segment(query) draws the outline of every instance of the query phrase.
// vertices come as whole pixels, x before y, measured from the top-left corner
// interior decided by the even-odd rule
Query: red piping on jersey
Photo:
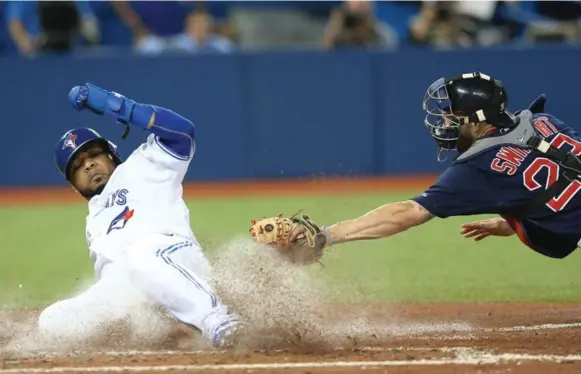
[[[501,215],[502,218],[506,220],[510,227],[514,230],[520,241],[528,247],[534,250],[534,249],[530,243],[526,234],[526,232],[523,225],[517,220],[509,216],[503,215]]]
[[[482,137],[488,136],[493,134],[496,130],[496,128],[492,128],[488,130],[487,130],[485,134],[482,135]]]

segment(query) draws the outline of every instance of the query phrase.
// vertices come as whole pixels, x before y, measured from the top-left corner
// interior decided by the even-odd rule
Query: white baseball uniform
[[[39,317],[38,326],[42,332],[70,338],[84,337],[100,330],[102,324],[107,324],[125,316],[130,310],[146,300],[151,300],[162,305],[179,320],[186,324],[195,326],[210,340],[238,324],[238,317],[229,313],[227,307],[218,299],[209,281],[211,277],[210,265],[190,227],[189,211],[183,200],[182,182],[195,151],[195,143],[192,142],[190,157],[180,156],[162,144],[156,135],[150,134],[145,142],[133,152],[128,159],[115,169],[102,193],[90,199],[86,227],[87,240],[98,281],[86,291],[72,298],[59,301],[45,309]]]

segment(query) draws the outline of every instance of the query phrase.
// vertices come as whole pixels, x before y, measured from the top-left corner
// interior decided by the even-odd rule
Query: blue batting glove
[[[128,124],[135,104],[135,102],[117,93],[108,91],[91,83],[86,83],[85,85],[77,86],[72,88],[69,94],[69,100],[77,111],[86,108],[99,115],[106,115],[115,118],[119,123]]]
[[[102,114],[106,111],[109,97],[111,93],[104,89],[90,83],[85,83],[84,85],[76,86],[72,88],[69,94],[69,99],[71,103],[76,110],[89,109],[97,114]]]
[[[70,101],[73,106],[73,108],[80,111],[86,107],[86,103],[88,98],[89,89],[85,84],[81,86],[76,86],[71,89],[68,96]]]

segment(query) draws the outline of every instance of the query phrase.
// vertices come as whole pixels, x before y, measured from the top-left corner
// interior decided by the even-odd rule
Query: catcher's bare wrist
[[[321,228],[323,233],[325,236],[325,247],[329,247],[333,246],[334,242],[334,240],[333,235],[328,226],[322,226]]]

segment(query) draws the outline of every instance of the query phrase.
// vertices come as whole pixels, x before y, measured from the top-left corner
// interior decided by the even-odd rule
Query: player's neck
[[[494,126],[486,124],[487,125],[481,125],[477,130],[476,128],[475,136],[476,134],[476,139],[489,135],[494,129]]]

